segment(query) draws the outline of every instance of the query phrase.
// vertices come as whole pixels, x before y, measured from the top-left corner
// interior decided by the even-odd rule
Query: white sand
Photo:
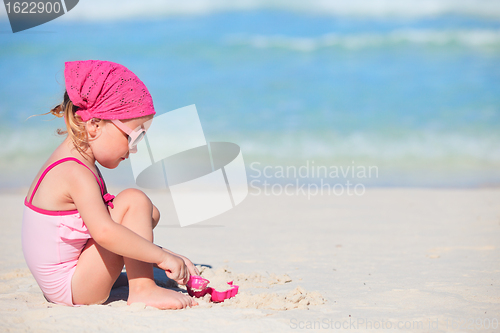
[[[234,274],[229,267],[224,266],[214,270],[206,267],[198,267],[202,276],[210,281],[208,286],[220,292],[226,291],[234,287],[227,282],[232,281],[234,285],[246,291],[240,292],[238,289],[238,294],[225,301],[220,305],[233,307],[278,310],[307,309],[311,306],[324,304],[326,300],[319,292],[308,292],[299,286],[287,293],[278,294],[273,293],[272,286],[279,285],[292,282],[292,279],[286,274],[279,276],[273,273],[266,277],[258,273],[244,274]],[[269,291],[257,293],[251,291],[256,288],[264,288],[270,289]],[[211,300],[207,297],[203,297],[205,303]]]
[[[362,332],[369,326],[393,325],[421,327],[409,331],[428,332],[430,324],[433,332],[446,331],[470,318],[500,319],[500,189],[462,190],[368,189],[364,196],[343,196],[301,197],[250,196],[235,209],[203,223],[184,228],[175,226],[170,202],[160,194],[150,195],[162,213],[162,223],[155,231],[156,243],[187,256],[197,264],[210,265],[215,270],[227,267],[240,286],[240,295],[219,305],[200,301],[200,307],[177,311],[161,311],[139,304],[128,306],[124,300],[128,290],[124,287],[114,290],[110,304],[74,308],[51,304],[46,301],[27,268],[22,254],[20,236],[23,195],[14,194],[0,195],[0,332],[87,332],[100,330],[106,332],[170,331],[223,332],[282,332],[314,327],[321,331],[333,330],[340,324]],[[304,306],[286,309],[286,298]],[[326,299],[324,304],[315,304],[319,297]]]
[[[271,272],[268,276],[264,276],[256,272],[245,274],[242,273],[238,274],[234,273],[227,265],[225,265],[216,269],[211,269],[205,266],[197,266],[202,277],[210,281],[211,282],[207,285],[219,291],[227,290],[231,288],[228,282],[232,281],[234,285],[240,286],[243,288],[268,288],[273,285],[278,284],[290,283],[292,280],[287,274],[277,275]]]

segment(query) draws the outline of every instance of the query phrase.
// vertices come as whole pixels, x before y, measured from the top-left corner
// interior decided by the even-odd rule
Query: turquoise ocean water
[[[91,59],[115,61],[129,67],[145,82],[152,94],[157,111],[161,113],[195,103],[208,141],[232,141],[241,146],[249,176],[257,176],[255,169],[271,166],[274,173],[278,167],[311,165],[331,167],[377,166],[378,175],[362,181],[371,186],[475,187],[500,184],[500,10],[480,10],[481,5],[493,2],[479,1],[477,6],[418,12],[417,7],[387,11],[375,16],[372,12],[354,11],[301,10],[279,2],[277,6],[240,8],[160,14],[153,9],[120,16],[107,19],[105,14],[62,18],[25,32],[12,34],[5,16],[0,17],[0,137],[0,187],[7,188],[29,185],[41,165],[61,139],[54,134],[56,128],[63,126],[62,120],[49,121],[51,116],[27,118],[31,115],[46,112],[61,100],[64,89],[63,69],[65,61]],[[132,174],[127,160],[119,169],[104,174],[112,185],[122,186],[131,183]]]

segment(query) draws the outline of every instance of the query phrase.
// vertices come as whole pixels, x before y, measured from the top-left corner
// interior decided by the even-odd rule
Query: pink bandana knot
[[[114,206],[112,202],[112,201],[115,197],[115,196],[108,193],[106,193],[103,197],[104,203],[108,206],[110,206],[113,210]]]
[[[83,121],[87,121],[93,118],[106,119],[130,119],[155,114],[152,98],[148,90],[144,84],[135,74],[125,67],[119,64],[107,61],[91,60],[81,61],[66,62],[64,73],[65,77],[66,89],[70,99],[79,109],[76,113],[81,117]]]

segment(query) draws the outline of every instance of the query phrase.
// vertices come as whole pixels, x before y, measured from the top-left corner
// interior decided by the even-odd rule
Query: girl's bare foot
[[[127,303],[128,305],[139,302],[144,303],[149,306],[152,306],[161,309],[182,309],[184,308],[199,305],[196,301],[189,296],[182,294],[182,293],[160,287],[153,283],[153,285],[147,283],[147,286],[135,287],[130,288],[129,295]]]

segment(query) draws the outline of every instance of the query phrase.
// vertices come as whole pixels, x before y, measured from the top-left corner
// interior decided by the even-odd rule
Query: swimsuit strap
[[[103,194],[107,192],[106,186],[104,182],[104,180],[101,173],[99,168],[96,165],[97,174],[101,182],[98,181],[99,184],[101,189],[101,193]],[[102,187],[101,185],[102,183]]]
[[[49,171],[55,166],[66,161],[70,161],[71,160],[76,162],[84,166],[91,171],[99,185],[101,191],[101,195],[104,195],[104,188],[103,182],[101,183],[97,176],[95,174],[89,167],[79,160],[73,157],[68,157],[59,160],[53,163],[46,168],[40,177],[31,195],[29,202],[29,204],[32,204],[32,200],[42,180],[47,173]]]

